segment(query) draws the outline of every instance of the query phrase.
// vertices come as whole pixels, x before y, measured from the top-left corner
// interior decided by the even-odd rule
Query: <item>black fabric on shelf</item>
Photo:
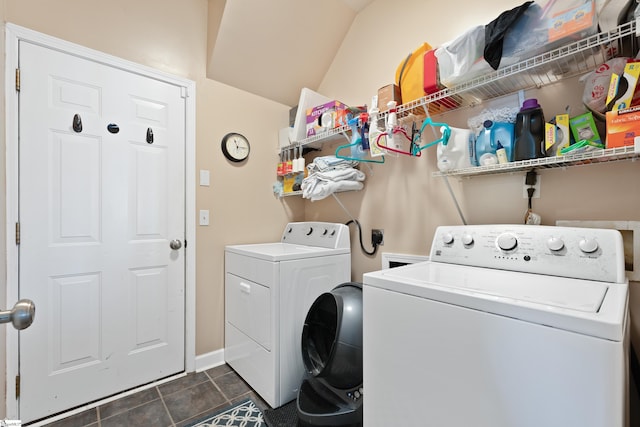
[[[534,1],[527,1],[522,5],[502,13],[495,19],[485,26],[485,37],[484,58],[494,70],[498,69],[502,57],[504,36],[507,32]]]

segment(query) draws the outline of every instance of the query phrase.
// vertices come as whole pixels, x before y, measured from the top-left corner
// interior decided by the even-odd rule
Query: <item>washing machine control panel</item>
[[[621,283],[625,283],[623,239],[621,234],[618,230],[606,229],[521,225],[475,225],[473,226],[442,226],[437,228],[433,241],[430,257],[431,261],[526,272],[592,280]]]
[[[296,222],[287,224],[282,235],[281,242],[286,243],[327,248],[332,249],[341,249],[350,248],[349,231],[347,226],[339,223],[319,222]]]

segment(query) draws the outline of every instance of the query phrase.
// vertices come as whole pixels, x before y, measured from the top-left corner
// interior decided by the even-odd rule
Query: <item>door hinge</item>
[[[15,239],[16,245],[19,245],[20,243],[20,224],[18,221],[15,226]]]
[[[15,380],[15,392],[16,398],[19,398],[20,396],[20,375],[16,375]]]
[[[19,92],[20,92],[20,70],[18,67],[15,71],[15,81],[16,91]]]

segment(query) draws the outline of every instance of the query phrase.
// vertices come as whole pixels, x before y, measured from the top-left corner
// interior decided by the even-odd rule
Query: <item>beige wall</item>
[[[424,41],[435,47],[458,36],[472,26],[486,24],[501,13],[523,3],[515,0],[492,0],[488,2],[403,0],[399,1],[377,0],[359,14],[318,91],[351,105],[368,104],[378,88],[393,82],[396,68],[403,58]],[[384,165],[376,165],[368,175],[364,191],[343,194],[339,196],[352,215],[360,220],[364,229],[364,240],[370,250],[370,228],[381,228],[385,231],[382,251],[421,254],[428,254],[435,226],[446,224],[460,224],[461,220],[443,179],[431,176],[437,170],[435,147],[426,150],[421,158],[393,157],[388,156]],[[541,178],[541,198],[533,201],[534,211],[542,215],[543,224],[554,224],[557,219],[640,220],[640,194],[635,187],[640,180],[640,170],[635,162],[626,162],[539,171]],[[469,224],[496,223],[522,223],[527,205],[522,196],[524,171],[509,174],[448,179]],[[525,95],[538,98],[548,119],[564,111],[566,105],[570,105],[575,115],[585,111],[580,101],[584,86],[574,79]],[[320,202],[306,202],[306,218],[329,218],[345,223],[349,218],[333,199]],[[356,244],[352,230],[352,274],[354,280],[361,280],[364,272],[380,269],[380,253],[374,257],[366,256]],[[475,108],[441,116],[436,119],[458,126],[466,126],[466,117],[478,114],[487,104]],[[513,96],[501,101],[517,107],[517,97]]]
[[[0,0],[0,11],[4,22],[9,22],[196,81],[197,120],[196,139],[196,178],[200,169],[208,169],[211,173],[211,187],[196,187],[196,212],[201,209],[210,209],[211,226],[197,228],[196,292],[197,296],[196,355],[201,355],[221,349],[223,345],[223,249],[225,244],[278,240],[287,221],[302,219],[304,206],[300,200],[281,201],[273,197],[271,186],[275,178],[278,130],[288,124],[288,107],[221,84],[206,78],[208,0],[113,0],[108,2],[93,0]],[[232,165],[223,158],[220,149],[221,137],[231,131],[243,133],[251,142],[251,157],[243,165]],[[6,279],[0,282],[0,301],[4,307]],[[2,242],[0,252],[5,254],[4,229],[0,229]],[[0,277],[4,278],[4,255],[0,264]],[[4,103],[1,104],[0,119],[4,124]],[[4,193],[4,174],[0,174],[0,183]],[[4,412],[4,405],[0,405],[0,419]],[[0,218],[4,218],[4,206],[0,211]],[[4,159],[3,144],[0,156]],[[0,47],[4,54],[4,42]],[[0,141],[4,142],[3,132]]]

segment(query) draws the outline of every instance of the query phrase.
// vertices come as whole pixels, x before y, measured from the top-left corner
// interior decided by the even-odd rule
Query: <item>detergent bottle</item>
[[[528,99],[524,101],[521,109],[516,116],[515,133],[515,155],[514,160],[525,160],[539,158],[543,156],[543,150],[545,126],[545,121],[542,109],[536,99]]]
[[[507,160],[512,162],[513,158],[514,124],[501,122],[495,122],[491,120],[486,120],[483,124],[482,128],[476,139],[473,160],[474,166],[482,166],[488,164],[493,164],[497,163],[497,158],[496,153],[498,149],[498,143],[504,148]],[[481,161],[483,158],[489,160]]]
[[[385,145],[386,141],[384,140],[384,136],[379,136],[384,132],[378,127],[379,113],[379,108],[373,107],[369,113],[369,139],[370,153],[371,157],[383,156],[384,151],[378,147],[378,143],[381,139],[381,145]]]

